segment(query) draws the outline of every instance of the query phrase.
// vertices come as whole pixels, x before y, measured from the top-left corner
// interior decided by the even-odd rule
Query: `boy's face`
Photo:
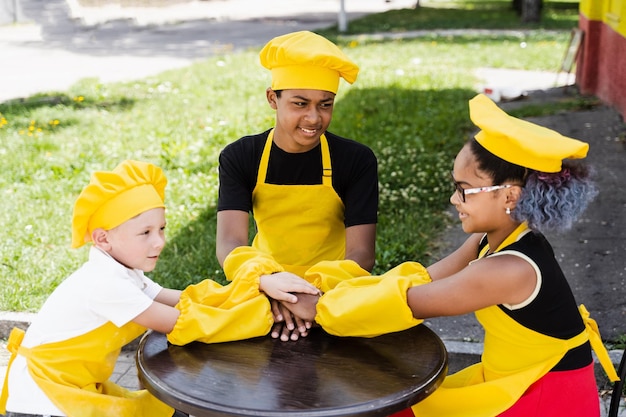
[[[150,272],[155,268],[158,258],[165,244],[165,236],[164,232],[165,226],[165,208],[155,208],[144,212],[137,216],[106,232],[110,247],[107,252],[119,262],[129,268],[139,269],[145,272]]]
[[[268,102],[272,108],[276,110],[276,124],[274,132],[274,141],[283,151],[294,153],[306,152],[319,144],[320,137],[327,129],[331,122],[335,96],[334,93],[322,90],[290,89],[282,90],[280,97],[270,88],[266,92]]]

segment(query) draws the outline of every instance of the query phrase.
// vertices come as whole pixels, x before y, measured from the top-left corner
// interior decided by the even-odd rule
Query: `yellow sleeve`
[[[426,268],[415,262],[406,262],[380,276],[364,276],[342,281],[321,297],[317,305],[317,311],[316,322],[322,326],[328,333],[340,336],[374,337],[383,334],[404,330],[421,323],[423,320],[415,319],[407,303],[407,292],[410,287],[432,282]],[[325,274],[333,274],[333,270],[326,270]]]
[[[193,341],[198,341],[206,343],[214,343],[237,340],[265,335],[269,332],[273,323],[273,319],[269,301],[265,295],[259,292],[259,277],[250,276],[241,277],[232,283],[223,286],[209,279],[188,287],[182,292],[179,303],[175,307],[180,311],[180,315],[173,330],[167,336],[168,341],[175,345],[184,345]]]
[[[263,275],[284,271],[282,265],[275,261],[271,255],[262,252],[255,249],[250,246],[242,246],[236,248],[228,254],[224,261],[223,269],[227,280],[232,281],[241,276],[256,276],[257,278]]]
[[[309,268],[305,273],[304,279],[311,283],[324,293],[336,287],[340,282],[357,277],[369,276],[369,272],[360,267],[355,261],[349,260],[339,260],[337,261],[321,261]]]

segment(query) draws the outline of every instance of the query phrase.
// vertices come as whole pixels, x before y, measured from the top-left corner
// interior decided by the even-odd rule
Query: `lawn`
[[[123,159],[141,159],[162,166],[169,180],[166,196],[168,244],[152,277],[163,285],[180,288],[205,278],[224,279],[215,257],[215,208],[217,196],[217,159],[221,148],[243,135],[270,128],[274,116],[263,95],[270,76],[258,63],[258,49],[243,52],[215,56],[191,66],[135,82],[103,84],[93,79],[82,80],[67,91],[41,94],[0,104],[0,163],[4,170],[0,180],[0,220],[4,226],[0,247],[0,311],[36,311],[50,292],[86,259],[87,248],[70,249],[72,205],[93,170],[111,169]],[[407,9],[368,16],[350,23],[350,33],[339,36],[335,27],[320,32],[336,41],[362,69],[355,85],[342,84],[330,131],[368,144],[378,156],[381,188],[376,271],[381,272],[407,259],[429,263],[438,248],[437,236],[451,220],[446,212],[451,188],[448,175],[455,153],[472,131],[466,102],[476,94],[476,68],[485,67],[556,71],[565,52],[571,28],[577,26],[577,3],[544,2],[544,23],[522,29],[505,1],[423,2],[420,10]],[[502,29],[505,21],[514,32],[425,35],[392,40],[379,40],[362,35],[385,30],[396,32],[441,28]]]

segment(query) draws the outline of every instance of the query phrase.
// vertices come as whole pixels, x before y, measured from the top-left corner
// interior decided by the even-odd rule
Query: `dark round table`
[[[317,417],[328,416],[388,416],[424,399],[440,385],[447,371],[447,352],[442,342],[434,332],[423,324],[407,330],[371,338],[336,337],[329,335],[319,328],[313,329],[308,337],[296,341],[284,342],[267,337],[217,344],[192,343],[182,347],[169,344],[163,334],[149,331],[141,340],[137,354],[138,378],[153,395],[177,409],[198,417],[207,416]]]

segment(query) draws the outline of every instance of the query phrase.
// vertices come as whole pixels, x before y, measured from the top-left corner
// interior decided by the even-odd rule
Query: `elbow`
[[[367,271],[371,273],[375,264],[375,257],[371,257],[370,259],[367,259],[360,264],[361,267]]]

